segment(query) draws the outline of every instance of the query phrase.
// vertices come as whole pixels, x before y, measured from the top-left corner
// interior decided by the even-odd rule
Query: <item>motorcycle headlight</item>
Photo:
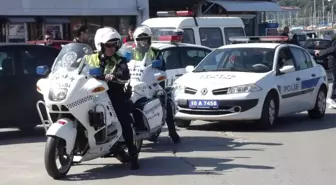
[[[230,87],[227,94],[235,94],[244,93],[255,92],[260,91],[263,89],[261,88],[255,84],[246,84],[248,85],[244,85],[238,86]]]
[[[49,99],[52,101],[61,101],[65,99],[67,95],[67,89],[63,88],[55,88],[53,89],[54,88],[50,89],[49,94]]]

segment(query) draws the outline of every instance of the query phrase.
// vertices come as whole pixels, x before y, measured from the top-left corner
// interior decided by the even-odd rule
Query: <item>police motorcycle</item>
[[[119,50],[120,54],[125,56],[129,62],[128,63],[128,67],[130,71],[131,77],[129,84],[132,88],[132,95],[130,99],[132,103],[135,107],[133,114],[137,124],[141,125],[146,127],[142,130],[142,134],[141,138],[148,139],[149,141],[156,142],[159,136],[166,121],[167,109],[172,109],[171,113],[174,115],[176,111],[175,105],[173,101],[170,97],[168,92],[171,90],[167,89],[163,89],[159,84],[166,81],[167,77],[166,72],[161,69],[163,64],[161,60],[157,60],[151,61],[147,55],[148,53],[145,54],[142,61],[132,60],[132,49],[134,45],[133,42],[126,42]],[[144,118],[142,119],[144,113],[144,106],[150,102],[157,99],[160,100],[160,105],[156,103],[154,107],[161,107],[163,115],[161,122],[157,119],[154,120],[150,117]],[[169,108],[168,105],[168,101],[171,101]]]
[[[37,102],[37,109],[42,122],[46,130],[47,139],[44,156],[45,168],[49,175],[55,179],[65,177],[72,165],[102,157],[115,157],[122,162],[127,162],[126,149],[122,135],[122,128],[107,93],[108,87],[106,82],[97,78],[101,75],[101,70],[96,68],[92,69],[87,64],[84,56],[93,53],[92,49],[88,45],[80,43],[71,43],[64,46],[55,61],[50,71],[47,66],[37,66],[36,73],[44,77],[37,82],[37,91],[43,95],[44,101]],[[159,98],[152,98],[142,102],[140,105],[133,114],[135,119],[134,122],[145,124],[139,133],[137,124],[133,124],[134,134],[134,142],[139,152],[141,148],[143,140],[156,128],[162,124],[163,116],[163,111],[161,107],[161,102]],[[139,82],[135,85],[133,100],[142,98],[146,96],[147,88],[144,83]],[[161,63],[154,61],[151,65],[154,67]],[[46,111],[42,111],[43,106]]]

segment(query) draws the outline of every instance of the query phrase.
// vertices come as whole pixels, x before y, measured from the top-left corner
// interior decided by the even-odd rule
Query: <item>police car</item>
[[[173,98],[178,107],[175,117],[177,126],[184,127],[190,126],[191,120],[205,120],[209,121],[232,120],[256,120],[258,125],[264,128],[269,128],[273,126],[277,117],[296,113],[304,111],[308,111],[308,115],[312,118],[316,119],[324,116],[326,108],[327,84],[327,75],[323,67],[315,62],[312,56],[304,49],[296,45],[276,43],[266,43],[266,41],[283,41],[289,39],[282,37],[269,37],[259,37],[259,43],[250,43],[236,44],[223,46],[215,50],[203,59],[201,63],[195,67],[191,66],[186,67],[187,73],[175,81],[174,85]],[[246,37],[235,38],[235,39],[248,42],[251,38]]]
[[[162,59],[165,61],[167,78],[166,82],[166,86],[172,86],[174,81],[179,77],[186,73],[186,66],[192,65],[194,66],[198,65],[200,61],[212,51],[210,48],[204,46],[192,44],[182,43],[182,35],[164,35],[166,36],[161,36],[153,38],[151,46],[158,59]],[[125,43],[120,50],[121,53],[131,52],[133,46],[135,45],[131,42],[129,43]]]

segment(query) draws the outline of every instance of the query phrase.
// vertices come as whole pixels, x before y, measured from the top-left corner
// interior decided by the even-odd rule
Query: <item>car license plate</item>
[[[189,108],[206,109],[217,109],[219,106],[219,101],[217,100],[189,100]]]

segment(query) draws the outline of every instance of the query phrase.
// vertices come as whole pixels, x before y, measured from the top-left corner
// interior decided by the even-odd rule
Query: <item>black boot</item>
[[[176,144],[180,143],[180,137],[176,131],[175,129],[171,131],[169,131],[169,135],[173,141],[175,145]]]
[[[168,101],[167,109],[167,113],[166,122],[168,128],[169,134],[169,135],[175,144],[180,143],[180,137],[176,131],[176,129],[174,121],[174,117],[172,107],[169,102],[171,101]]]
[[[138,170],[140,167],[138,160],[138,155],[136,154],[132,154],[134,155],[130,155],[130,169],[133,170]]]
[[[140,166],[138,160],[138,154],[136,146],[133,143],[133,145],[129,147],[129,157],[130,169],[132,170],[136,170],[140,168]]]

